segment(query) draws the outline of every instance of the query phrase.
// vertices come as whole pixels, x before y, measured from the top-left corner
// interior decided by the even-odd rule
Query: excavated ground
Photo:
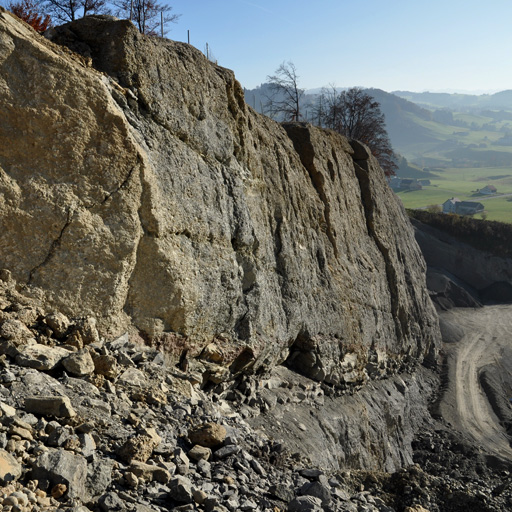
[[[473,309],[456,308],[442,314],[443,319],[462,328],[462,337],[458,342],[445,344],[445,352],[447,372],[447,386],[439,405],[439,414],[457,430],[465,434],[477,445],[487,452],[501,458],[512,460],[511,438],[507,431],[512,415],[511,405],[512,369],[511,361],[512,349],[512,305],[497,305]]]

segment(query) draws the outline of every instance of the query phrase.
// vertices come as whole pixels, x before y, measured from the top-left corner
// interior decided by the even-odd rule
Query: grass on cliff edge
[[[409,216],[423,223],[446,233],[458,240],[472,246],[477,249],[487,252],[499,257],[506,258],[512,258],[512,224],[500,222],[477,219],[465,216],[451,215],[440,213],[432,213],[422,210],[406,210]]]

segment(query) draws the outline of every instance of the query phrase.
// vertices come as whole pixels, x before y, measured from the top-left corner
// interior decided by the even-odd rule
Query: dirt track
[[[512,347],[512,306],[508,305],[499,306],[489,306],[477,309],[455,309],[443,314],[443,318],[462,327],[465,333],[462,339],[456,343],[445,345],[448,367],[448,382],[447,389],[440,404],[440,412],[445,419],[489,453],[512,461],[512,449],[510,441],[491,407],[487,398],[480,385],[479,375],[483,367],[491,364],[509,383],[512,382],[512,363],[505,355]]]

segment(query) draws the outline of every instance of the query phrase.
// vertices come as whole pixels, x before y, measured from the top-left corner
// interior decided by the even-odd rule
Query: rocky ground
[[[311,464],[307,452],[291,452],[248,422],[268,410],[268,387],[260,387],[262,378],[247,378],[232,386],[223,384],[202,386],[204,372],[192,361],[182,360],[180,364],[128,334],[110,342],[99,338],[93,318],[73,320],[55,312],[46,314],[35,301],[20,294],[7,271],[0,274],[0,463],[1,497],[4,511],[71,510],[75,512],[125,510],[141,512],[166,510],[215,511],[312,511],[395,512],[486,511],[507,510],[512,507],[511,467],[497,457],[490,457],[440,422],[419,434],[414,442],[414,463],[393,474],[351,470],[328,472]],[[282,407],[299,395],[317,406],[324,393],[319,385],[289,384],[280,387],[280,402],[272,406]],[[216,346],[209,346],[210,359],[215,359]]]

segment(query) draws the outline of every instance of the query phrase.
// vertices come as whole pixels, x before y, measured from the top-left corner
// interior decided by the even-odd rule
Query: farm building
[[[480,213],[484,211],[484,206],[482,203],[470,201],[462,201],[456,204],[456,213],[460,215],[473,215],[477,213]]]
[[[456,213],[456,205],[461,202],[459,198],[452,197],[452,198],[448,200],[443,203],[442,208],[443,213],[449,214],[450,213]]]
[[[470,201],[462,201],[457,198],[453,197],[443,203],[443,213],[449,214],[468,215],[473,215],[484,211],[484,206],[482,203]]]
[[[487,185],[487,186],[479,190],[480,195],[481,194],[488,195],[496,194],[497,192],[497,190],[495,186],[491,185]]]

